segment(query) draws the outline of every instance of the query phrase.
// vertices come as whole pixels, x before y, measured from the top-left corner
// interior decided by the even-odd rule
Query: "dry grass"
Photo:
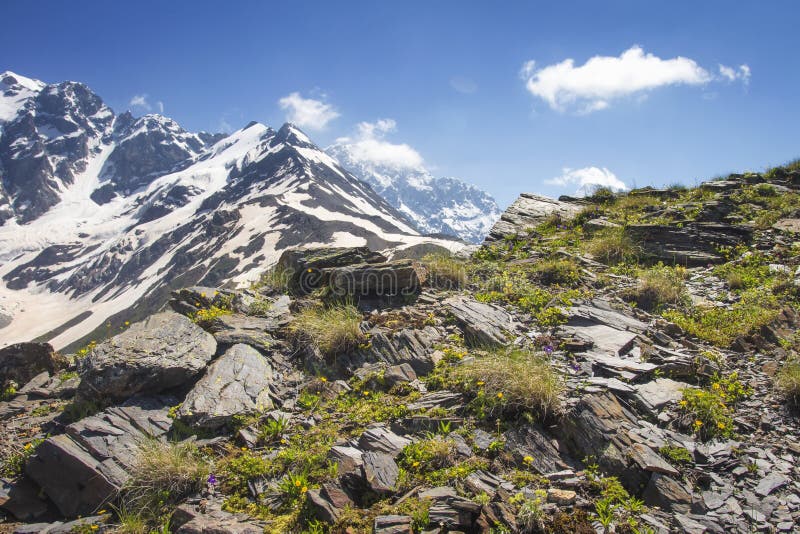
[[[556,412],[560,406],[560,395],[564,387],[562,378],[553,368],[549,360],[544,356],[520,349],[498,349],[454,367],[454,374],[462,381],[476,385],[487,399],[498,399],[505,411],[526,411],[535,413],[543,417]]]
[[[424,257],[422,261],[428,272],[428,282],[434,287],[442,289],[458,289],[464,287],[467,283],[467,279],[466,266],[464,261],[448,254],[431,254]]]
[[[290,326],[291,330],[300,341],[314,344],[325,356],[334,356],[355,349],[364,339],[360,326],[362,315],[355,306],[348,304],[336,304],[325,307],[320,306],[306,309],[299,313]]]

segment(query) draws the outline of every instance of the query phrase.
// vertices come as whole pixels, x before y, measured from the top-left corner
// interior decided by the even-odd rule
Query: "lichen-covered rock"
[[[199,380],[188,394],[178,411],[179,418],[194,427],[212,430],[218,429],[228,423],[234,415],[247,415],[272,408],[270,396],[270,385],[272,381],[272,370],[270,364],[258,351],[247,345],[237,344],[229,349],[208,367],[206,374]]]
[[[163,312],[152,316],[146,320],[132,325],[124,332],[98,345],[81,364],[81,383],[77,391],[83,398],[112,399],[121,400],[140,393],[156,393],[187,384],[200,374],[215,354],[216,342],[213,337],[187,318],[174,312]]]
[[[356,264],[368,264],[381,263],[387,261],[386,257],[365,247],[324,247],[320,248],[297,248],[284,251],[278,261],[276,268],[285,275],[289,291],[300,293],[306,293],[328,284],[328,277],[324,270]]]

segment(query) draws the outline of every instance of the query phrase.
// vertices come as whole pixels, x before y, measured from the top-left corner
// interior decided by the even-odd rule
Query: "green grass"
[[[622,263],[637,262],[641,253],[640,247],[635,244],[632,239],[625,234],[624,227],[603,230],[597,233],[593,238],[586,242],[584,248],[588,252],[598,261],[610,265],[616,265]]]
[[[553,285],[566,286],[575,286],[581,281],[581,271],[579,267],[573,260],[553,258],[537,262],[533,267],[532,271],[535,278],[542,284],[549,286]]]
[[[193,443],[178,443],[150,440],[141,444],[134,467],[131,471],[131,477],[121,492],[122,509],[127,511],[128,521],[131,525],[145,524],[152,528],[162,524],[167,520],[174,506],[188,495],[201,489],[211,471],[211,466]]]
[[[357,348],[364,339],[360,326],[362,315],[355,306],[348,304],[334,304],[327,306],[318,306],[306,309],[299,313],[291,324],[290,329],[300,341],[313,344],[326,356],[335,356]]]

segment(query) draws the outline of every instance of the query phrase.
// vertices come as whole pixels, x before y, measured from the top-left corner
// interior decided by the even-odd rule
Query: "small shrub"
[[[249,315],[256,316],[266,316],[273,306],[270,300],[262,296],[257,296],[249,305],[247,310]]]
[[[693,458],[690,452],[684,447],[668,445],[665,445],[659,448],[659,453],[673,464],[687,464],[692,462]]]
[[[291,277],[292,273],[276,265],[263,273],[257,282],[251,285],[251,289],[256,290],[264,290],[275,293],[289,293]]]
[[[357,348],[364,338],[360,328],[362,316],[355,306],[348,304],[337,304],[326,307],[315,307],[304,310],[297,316],[290,326],[291,331],[301,340],[316,345],[325,356],[335,356]]]
[[[714,376],[709,387],[701,389],[688,388],[683,391],[683,397],[680,403],[681,408],[687,411],[694,419],[692,426],[693,431],[703,440],[719,437],[731,438],[734,433],[732,416],[734,407],[737,402],[752,395],[753,390],[740,381],[738,377],[738,372],[735,371],[725,377]]]
[[[419,473],[425,473],[445,468],[453,461],[455,449],[455,442],[442,436],[436,436],[426,439],[409,444],[403,450],[399,458],[399,465],[410,472]]]
[[[271,416],[259,430],[259,439],[264,442],[269,443],[281,437],[288,427],[288,420],[282,417],[277,417],[273,418]]]
[[[208,308],[203,308],[199,310],[191,316],[192,321],[201,326],[206,328],[212,325],[216,319],[224,315],[232,313],[228,309],[214,305],[213,305]]]
[[[743,292],[741,300],[733,305],[730,309],[717,307],[699,307],[693,308],[686,312],[675,310],[667,310],[662,315],[692,335],[710,342],[720,347],[729,347],[737,337],[751,334],[774,320],[780,312],[780,305],[776,297],[768,290],[764,288],[755,288]]]
[[[451,255],[441,254],[432,254],[424,257],[422,261],[428,272],[428,282],[434,287],[442,289],[458,289],[464,287],[467,282],[467,276],[465,264],[463,261]]]
[[[776,383],[781,393],[788,399],[796,403],[800,404],[800,358],[795,357],[786,362],[776,376]]]
[[[278,489],[281,493],[284,499],[286,506],[292,507],[301,504],[305,499],[309,486],[308,474],[304,472],[294,474],[289,472],[278,484]]]
[[[35,452],[37,447],[45,440],[41,439],[36,439],[23,445],[18,440],[9,440],[0,447],[0,476],[12,478],[22,475],[26,463],[29,457]]]

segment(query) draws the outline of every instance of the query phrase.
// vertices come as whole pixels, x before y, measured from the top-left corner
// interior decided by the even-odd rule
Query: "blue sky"
[[[153,112],[161,109],[189,130],[237,129],[253,119],[277,127],[294,111],[306,122],[302,127],[322,147],[343,136],[361,140],[368,131],[376,148],[419,156],[434,174],[460,177],[491,192],[504,207],[523,190],[549,194],[574,193],[582,179],[616,180],[632,185],[691,183],[727,172],[759,169],[800,156],[800,89],[800,53],[795,26],[800,17],[800,3],[787,1],[753,2],[448,2],[327,2],[3,2],[0,6],[0,68],[49,82],[71,79],[86,82],[116,111],[146,112],[145,106],[130,104],[139,95]],[[357,126],[364,121],[375,125],[379,119],[392,119],[394,129]]]

